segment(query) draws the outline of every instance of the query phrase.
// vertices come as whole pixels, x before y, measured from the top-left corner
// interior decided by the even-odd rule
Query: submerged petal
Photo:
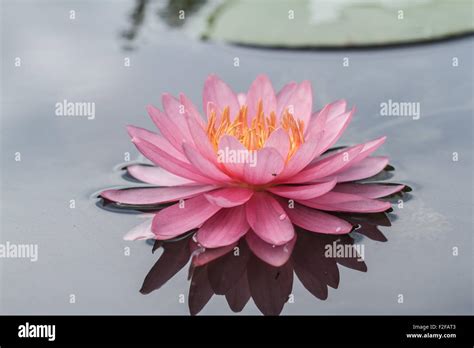
[[[131,241],[140,240],[155,239],[155,235],[151,230],[152,220],[154,219],[148,219],[148,220],[135,227],[126,234],[123,238],[125,240]]]
[[[289,259],[291,255],[296,241],[297,235],[295,234],[293,238],[288,242],[282,245],[277,246],[267,243],[260,238],[253,232],[247,233],[245,238],[248,245],[252,252],[260,259],[266,263],[275,267],[283,266]]]
[[[218,259],[223,256],[232,251],[232,249],[238,244],[235,243],[221,247],[204,249],[195,242],[191,238],[190,243],[190,247],[191,251],[195,251],[198,249],[203,249],[203,250],[195,254],[192,259],[192,266],[197,267],[202,266],[207,264],[214,260]]]

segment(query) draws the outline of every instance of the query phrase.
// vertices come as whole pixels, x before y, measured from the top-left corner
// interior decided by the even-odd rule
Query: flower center
[[[264,115],[262,102],[259,101],[256,115],[249,121],[247,111],[247,106],[245,105],[240,108],[239,113],[232,122],[230,119],[229,108],[224,108],[220,118],[220,123],[215,110],[211,112],[206,130],[209,140],[217,152],[219,142],[222,136],[227,135],[233,136],[249,150],[257,150],[262,148],[273,131],[279,127],[285,130],[288,134],[290,142],[290,147],[286,160],[290,159],[304,141],[304,122],[301,120],[296,120],[293,115],[286,109],[283,113],[279,121],[273,111],[268,115]]]

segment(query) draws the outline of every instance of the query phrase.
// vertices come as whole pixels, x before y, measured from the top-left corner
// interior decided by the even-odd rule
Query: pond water
[[[130,29],[129,16],[136,4],[130,1],[32,2],[2,1],[1,206],[1,243],[38,244],[38,260],[6,258],[1,260],[0,309],[1,314],[189,314],[188,302],[181,303],[181,295],[187,296],[190,285],[186,266],[158,290],[144,296],[140,291],[145,277],[162,253],[161,248],[152,254],[152,246],[145,241],[129,242],[122,240],[123,234],[144,220],[137,214],[122,214],[97,208],[94,194],[106,187],[139,185],[124,179],[120,167],[131,161],[142,160],[127,136],[125,128],[128,123],[152,129],[144,107],[150,103],[160,106],[160,95],[165,92],[176,94],[183,92],[200,106],[203,82],[209,73],[216,73],[236,90],[246,90],[257,74],[266,73],[278,89],[287,81],[309,79],[313,84],[316,109],[341,97],[357,107],[357,114],[338,145],[348,145],[387,135],[387,141],[377,154],[390,156],[390,162],[396,169],[389,181],[408,184],[414,191],[405,196],[403,206],[394,205],[390,218],[393,226],[380,226],[387,242],[374,240],[353,232],[356,242],[365,246],[366,273],[339,266],[339,285],[337,289],[329,288],[326,301],[316,299],[295,277],[291,291],[294,301],[285,305],[281,314],[468,314],[473,312],[472,265],[472,187],[473,37],[416,46],[363,50],[268,50],[198,41],[184,30],[169,28],[151,11],[147,11],[133,41],[121,34]],[[65,101],[95,103],[95,117],[57,117],[56,104]],[[419,117],[381,116],[381,103],[419,102]],[[213,296],[200,314],[232,314],[224,296]],[[240,313],[260,315],[260,311],[251,300]],[[70,19],[70,10],[75,10],[75,19]],[[128,57],[131,66],[123,66]]]

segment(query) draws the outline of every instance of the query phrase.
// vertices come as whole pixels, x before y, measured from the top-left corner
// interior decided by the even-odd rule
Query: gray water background
[[[184,93],[200,106],[203,81],[209,73],[217,73],[237,91],[245,91],[258,73],[268,73],[277,89],[287,81],[309,79],[313,84],[316,109],[336,99],[344,98],[358,110],[340,144],[353,144],[387,134],[388,142],[376,153],[390,156],[396,171],[391,181],[408,183],[414,190],[402,210],[394,206],[393,227],[381,227],[389,242],[381,243],[358,236],[357,242],[365,244],[366,274],[342,267],[339,289],[330,289],[327,301],[317,300],[295,279],[293,290],[295,302],[285,306],[283,314],[473,314],[472,194],[473,38],[467,38],[424,45],[365,50],[315,51],[265,50],[198,41],[181,30],[169,29],[148,12],[133,51],[123,50],[124,40],[119,33],[129,27],[128,16],[134,5],[133,1],[19,1],[3,0],[1,11],[2,30],[1,123],[1,242],[39,244],[38,262],[21,259],[0,259],[0,314],[188,314],[187,304],[178,302],[178,294],[187,294],[189,285],[183,270],[160,290],[145,296],[138,292],[144,277],[158,257],[145,242],[124,242],[121,236],[143,220],[134,215],[119,214],[98,209],[91,195],[102,188],[127,184],[115,167],[124,161],[124,153],[130,152],[133,161],[139,157],[124,130],[127,123],[152,128],[144,107],[150,103],[160,106],[160,95],[165,92]],[[64,100],[96,102],[96,119],[55,116],[55,104]],[[380,116],[380,104],[389,100],[421,103],[421,119]],[[232,314],[223,296],[214,296],[201,314]],[[259,314],[258,310],[250,300],[242,314]],[[131,68],[124,67],[124,57],[131,57]],[[70,9],[76,9],[76,20],[69,20]],[[14,67],[15,57],[21,57],[22,67]],[[349,57],[350,67],[343,67],[343,57]],[[453,56],[459,59],[459,67],[452,67]],[[76,209],[69,209],[70,199],[76,200]],[[405,297],[403,305],[396,302],[400,293]],[[21,152],[21,162],[15,162],[15,152]],[[233,66],[235,56],[240,58],[240,67]],[[69,304],[70,294],[75,294],[76,303]],[[457,163],[452,160],[453,152],[460,154]],[[459,247],[459,256],[453,256],[453,247]],[[124,247],[130,247],[130,256],[124,255]]]

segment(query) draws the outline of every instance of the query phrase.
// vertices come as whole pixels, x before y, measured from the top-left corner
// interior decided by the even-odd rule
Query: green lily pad
[[[473,0],[311,0],[227,0],[212,13],[208,20],[208,25],[203,36],[205,38],[239,44],[279,47],[339,47],[385,45],[417,42],[438,39],[470,33],[474,31],[473,11]]]

